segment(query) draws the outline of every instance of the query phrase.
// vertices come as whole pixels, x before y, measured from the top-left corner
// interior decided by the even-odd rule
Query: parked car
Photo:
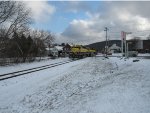
[[[137,51],[128,51],[128,57],[135,57],[139,54],[138,53]]]

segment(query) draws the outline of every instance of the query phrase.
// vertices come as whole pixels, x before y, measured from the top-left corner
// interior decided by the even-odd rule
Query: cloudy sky
[[[34,24],[30,26],[37,29],[42,29],[47,30],[53,32],[56,36],[56,42],[60,43],[64,42],[73,43],[87,44],[95,42],[104,41],[105,39],[105,32],[103,28],[108,27],[109,31],[108,32],[108,36],[109,40],[118,39],[122,38],[121,37],[121,31],[132,32],[132,34],[127,36],[129,37],[127,38],[136,37],[147,37],[150,33],[150,12],[149,14],[150,6],[150,1],[144,2],[133,2],[129,1],[125,2],[126,1],[122,2],[116,1],[118,2],[99,1],[95,2],[91,1],[92,2],[82,1],[65,1],[67,2],[59,1],[25,1],[26,5],[30,8],[32,12],[32,16],[34,20]]]

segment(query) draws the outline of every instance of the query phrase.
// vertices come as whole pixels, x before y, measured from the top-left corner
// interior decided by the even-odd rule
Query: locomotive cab
[[[94,49],[92,49],[79,45],[75,45],[77,46],[72,46],[71,49],[69,56],[71,58],[81,58],[94,56],[96,52]]]

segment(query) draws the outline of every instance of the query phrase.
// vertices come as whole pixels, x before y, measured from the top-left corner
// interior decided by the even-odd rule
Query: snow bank
[[[100,57],[93,57],[84,59],[60,66],[47,70],[38,72],[33,74],[29,76],[13,78],[13,79],[0,82],[0,90],[1,94],[0,99],[0,112],[5,113],[41,113],[149,113],[150,111],[150,78],[149,74],[150,70],[150,61],[147,59],[142,59],[138,62],[133,62],[133,58],[127,59],[116,58],[114,57],[107,59]]]

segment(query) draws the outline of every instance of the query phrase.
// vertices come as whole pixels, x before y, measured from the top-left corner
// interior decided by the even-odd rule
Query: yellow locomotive
[[[76,46],[72,46],[70,51],[69,56],[71,58],[79,58],[88,57],[95,56],[96,52],[96,50],[85,47],[81,45],[74,45]]]

